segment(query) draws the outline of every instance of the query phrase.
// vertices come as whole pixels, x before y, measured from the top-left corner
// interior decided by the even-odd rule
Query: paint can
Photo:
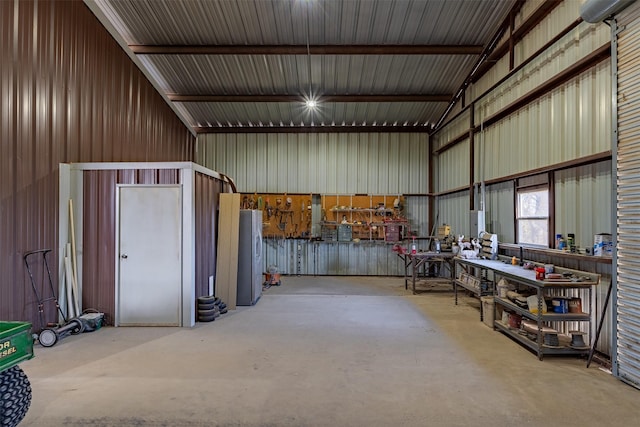
[[[555,313],[568,313],[568,302],[566,298],[562,297],[553,297],[552,301],[553,311]]]
[[[510,313],[509,316],[509,326],[510,328],[519,329],[521,324],[522,318],[522,316],[514,313]]]
[[[577,297],[573,297],[575,298],[570,298],[568,302],[569,312],[572,313],[582,313],[582,311],[581,298]]]

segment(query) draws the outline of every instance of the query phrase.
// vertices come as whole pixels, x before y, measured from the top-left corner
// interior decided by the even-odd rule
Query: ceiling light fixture
[[[318,103],[314,96],[312,92],[312,74],[311,65],[310,44],[309,40],[310,36],[310,11],[310,2],[306,7],[306,45],[307,49],[308,69],[308,78],[309,90],[305,101],[306,107],[310,110],[315,110],[318,105]]]

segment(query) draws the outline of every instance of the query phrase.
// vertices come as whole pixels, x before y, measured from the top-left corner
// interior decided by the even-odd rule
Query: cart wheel
[[[83,322],[79,319],[75,318],[76,319],[71,319],[69,323],[74,323],[75,327],[71,330],[71,334],[74,335],[80,334],[80,333],[84,332],[85,328],[85,326]]]
[[[43,329],[39,335],[39,340],[40,344],[44,347],[49,347],[54,346],[58,339],[58,337],[57,333],[54,330],[50,329]]]
[[[19,366],[13,366],[0,373],[0,426],[17,426],[26,414],[29,408],[32,397],[32,391],[27,377]]]
[[[279,280],[276,284],[276,286],[281,286],[281,282]]]

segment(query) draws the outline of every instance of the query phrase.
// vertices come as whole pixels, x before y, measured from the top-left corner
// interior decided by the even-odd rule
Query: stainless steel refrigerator
[[[239,233],[239,244],[237,284],[237,305],[242,306],[248,306],[256,304],[262,293],[263,274],[262,269],[262,211],[258,210],[240,210]]]

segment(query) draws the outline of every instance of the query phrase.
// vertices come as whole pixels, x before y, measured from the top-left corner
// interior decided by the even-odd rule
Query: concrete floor
[[[67,337],[51,348],[36,347],[36,357],[21,365],[32,383],[33,403],[21,426],[471,426],[562,425],[573,426],[638,426],[640,392],[616,379],[595,364],[586,370],[585,360],[572,357],[547,357],[541,363],[531,352],[480,322],[477,300],[465,296],[457,307],[453,303],[453,294],[445,288],[414,296],[404,289],[403,279],[393,278],[282,277],[282,286],[269,288],[255,307],[241,307],[210,323],[202,323],[193,328],[102,328],[96,332]]]

